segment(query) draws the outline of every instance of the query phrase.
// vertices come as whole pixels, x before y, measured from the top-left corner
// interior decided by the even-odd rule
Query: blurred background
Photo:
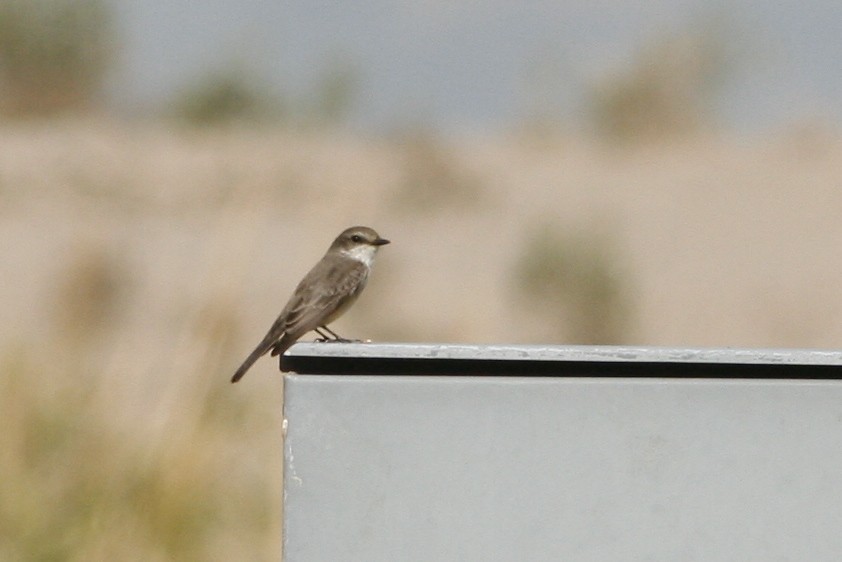
[[[735,1],[715,7],[701,0],[524,2],[282,2],[215,0],[199,3],[115,0],[0,0],[0,299],[6,320],[0,329],[0,560],[277,560],[281,541],[281,380],[274,360],[261,360],[237,387],[227,383],[234,369],[265,333],[298,281],[344,227],[365,223],[389,239],[364,297],[334,328],[344,335],[386,341],[836,348],[842,337],[839,246],[842,235],[842,41],[842,4],[832,0]]]

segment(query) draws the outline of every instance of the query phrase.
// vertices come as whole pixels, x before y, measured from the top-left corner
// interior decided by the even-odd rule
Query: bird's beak
[[[390,243],[390,240],[384,239],[379,237],[371,243],[375,246],[380,246],[385,245]]]

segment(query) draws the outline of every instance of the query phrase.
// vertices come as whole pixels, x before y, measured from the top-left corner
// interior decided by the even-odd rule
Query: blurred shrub
[[[565,342],[588,344],[616,344],[623,341],[629,327],[630,304],[623,277],[620,273],[616,258],[608,243],[598,237],[584,234],[563,236],[547,225],[530,235],[515,266],[515,282],[521,301],[535,312],[536,318],[549,324]]]
[[[353,106],[358,88],[359,73],[354,65],[343,57],[337,56],[329,62],[319,78],[312,93],[308,97],[309,101],[308,117],[309,121],[318,125],[336,126],[343,123],[347,118]]]
[[[282,103],[254,78],[238,68],[229,68],[210,73],[199,79],[182,93],[174,104],[174,116],[192,124],[205,125],[228,123],[237,121],[278,120],[282,115]]]
[[[267,397],[262,413],[251,395],[232,392],[228,378],[236,331],[237,307],[217,294],[174,313],[164,352],[154,350],[125,325],[123,289],[128,277],[121,258],[102,249],[84,248],[56,273],[56,305],[60,334],[0,346],[0,476],[0,560],[69,561],[274,560],[280,547],[280,441],[277,397]]]
[[[279,506],[281,489],[272,482],[280,462],[280,436],[275,417],[259,410],[246,394],[232,393],[228,378],[237,310],[214,298],[193,313],[176,315],[180,322],[167,339],[170,346],[162,357],[133,341],[134,334],[124,332],[122,343],[137,349],[130,366],[106,353],[90,353],[95,344],[120,346],[120,339],[100,338],[80,347],[73,338],[41,338],[0,349],[0,410],[3,422],[0,450],[0,560],[147,560],[275,560],[280,546]],[[105,328],[112,333],[125,329],[112,312],[116,296],[114,266],[106,256],[71,261],[69,287],[62,296],[79,317],[80,328]],[[163,381],[152,388],[132,378],[141,374]],[[80,296],[84,302],[104,296],[107,303],[78,304]],[[264,406],[277,410],[277,400],[270,399]],[[164,381],[154,370],[167,370]]]
[[[232,65],[206,74],[185,89],[173,104],[172,115],[191,124],[204,125],[216,125],[240,121],[253,122],[277,122],[284,120],[286,124],[301,127],[332,127],[342,124],[349,114],[356,93],[357,73],[353,65],[338,60],[328,64],[315,83],[301,98],[286,99],[275,93],[255,75],[246,71],[242,65]]]
[[[259,482],[231,479],[234,466],[227,460],[229,443],[236,439],[236,424],[226,429],[210,420],[193,427],[172,427],[163,441],[150,445],[138,436],[144,423],[155,422],[153,417],[135,420],[139,427],[127,432],[116,424],[107,392],[97,392],[97,374],[64,369],[63,364],[41,370],[23,356],[0,356],[0,404],[4,425],[0,439],[0,560],[158,560],[261,559],[261,537],[270,533],[270,512],[276,501]],[[235,532],[246,534],[241,557],[218,556],[220,540]],[[215,408],[235,412],[244,410],[229,391],[226,396],[207,397]],[[206,410],[201,392],[196,399],[179,405],[185,412]]]
[[[663,38],[651,44],[640,53],[633,65],[609,76],[596,84],[589,96],[591,117],[598,131],[609,140],[626,141],[643,138],[657,138],[696,132],[711,125],[714,98],[726,75],[727,63],[722,32],[719,27],[708,25],[696,31]]]
[[[94,107],[103,86],[105,73],[114,55],[114,31],[106,0],[1,0],[0,5],[0,110],[7,116],[47,115],[70,110],[82,110]]]
[[[481,183],[478,177],[466,169],[454,154],[444,146],[440,138],[429,132],[422,130],[416,130],[397,137],[395,145],[401,147],[401,174],[395,195],[395,205],[400,208],[415,211],[432,211],[447,208],[476,208],[482,201]]]

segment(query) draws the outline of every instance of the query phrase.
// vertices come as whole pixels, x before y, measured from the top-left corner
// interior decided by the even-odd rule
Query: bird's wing
[[[306,276],[285,309],[284,322],[284,332],[297,337],[322,325],[349,300],[355,298],[364,287],[370,270],[365,264],[354,260],[343,259],[321,263]]]

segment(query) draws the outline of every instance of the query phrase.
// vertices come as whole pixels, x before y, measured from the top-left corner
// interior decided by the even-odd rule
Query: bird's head
[[[334,241],[331,246],[329,252],[336,252],[351,258],[362,262],[370,266],[379,247],[390,243],[390,241],[380,237],[376,231],[368,227],[360,226],[356,226],[347,229],[340,234]]]

